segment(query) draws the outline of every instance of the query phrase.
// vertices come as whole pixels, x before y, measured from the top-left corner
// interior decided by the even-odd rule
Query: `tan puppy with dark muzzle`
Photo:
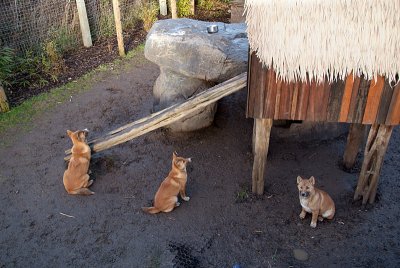
[[[312,218],[310,226],[313,228],[315,228],[317,224],[317,219],[322,222],[324,217],[330,220],[333,219],[335,212],[335,206],[334,202],[330,196],[325,191],[318,189],[314,187],[315,183],[315,179],[313,176],[308,179],[302,179],[299,175],[297,178],[297,187],[298,185],[300,203],[302,207],[302,210],[299,216],[303,220],[305,217],[307,212],[312,214]]]
[[[185,190],[187,181],[187,174],[186,167],[188,162],[191,162],[191,158],[185,158],[176,156],[178,155],[174,151],[172,162],[172,169],[169,174],[164,180],[161,184],[155,196],[154,201],[154,207],[142,207],[143,211],[153,214],[160,212],[170,212],[176,207],[180,205],[177,195],[180,194],[181,198],[185,201],[189,201],[190,197],[186,196]]]
[[[88,133],[87,129],[74,132],[67,130],[67,135],[71,138],[73,145],[71,152],[71,158],[69,162],[67,170],[64,172],[63,181],[66,190],[69,194],[76,195],[91,195],[95,193],[91,191],[87,188],[93,183],[93,180],[89,180],[89,175],[88,175],[90,159],[91,159],[91,152],[90,148],[87,144],[86,138]]]

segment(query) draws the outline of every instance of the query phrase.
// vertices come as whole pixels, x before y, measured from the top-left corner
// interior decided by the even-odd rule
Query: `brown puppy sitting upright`
[[[78,195],[90,195],[95,194],[87,188],[93,183],[93,180],[89,180],[89,176],[88,174],[91,155],[91,151],[89,146],[87,145],[86,138],[88,131],[87,129],[74,132],[67,130],[67,135],[71,138],[73,145],[71,152],[71,158],[69,162],[67,170],[64,172],[63,181],[66,190],[69,194]]]
[[[143,207],[142,210],[152,214],[160,212],[170,212],[176,207],[180,205],[177,195],[180,193],[181,198],[185,201],[189,201],[190,197],[186,196],[185,189],[187,181],[187,176],[186,167],[188,162],[191,162],[191,158],[185,158],[176,156],[178,155],[174,151],[172,162],[172,169],[169,174],[164,180],[161,184],[155,196],[154,201],[154,207]]]
[[[299,216],[303,220],[305,217],[307,212],[312,214],[312,218],[310,226],[313,228],[315,228],[317,224],[317,219],[322,222],[324,218],[333,219],[335,212],[335,206],[334,202],[331,198],[325,191],[318,189],[314,187],[315,183],[315,179],[313,176],[308,179],[302,179],[299,175],[297,178],[297,187],[298,185],[300,203],[302,207],[302,210]]]

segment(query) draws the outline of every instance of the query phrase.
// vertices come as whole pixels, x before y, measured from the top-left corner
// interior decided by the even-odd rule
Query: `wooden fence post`
[[[164,16],[168,15],[167,14],[167,5],[166,0],[159,0],[160,14]]]
[[[5,92],[3,87],[0,84],[0,113],[8,112],[10,110],[9,107],[9,106]]]
[[[82,35],[83,43],[85,47],[91,47],[92,45],[92,40],[89,25],[86,9],[84,0],[76,0],[80,25]]]
[[[172,19],[176,19],[178,18],[177,13],[177,9],[176,0],[170,0],[171,8]]]
[[[191,8],[191,15],[194,15],[195,13],[195,0],[191,0],[190,2]]]
[[[115,23],[117,36],[118,45],[119,53],[120,56],[125,56],[124,42],[123,38],[122,29],[121,17],[120,6],[119,0],[113,0],[113,7]]]

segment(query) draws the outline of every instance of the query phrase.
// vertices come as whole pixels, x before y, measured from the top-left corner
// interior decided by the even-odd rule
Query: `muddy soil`
[[[159,72],[158,67],[146,61],[141,54],[128,69],[101,77],[93,85],[92,89],[78,95],[35,118],[29,130],[16,128],[1,133],[0,162],[0,267],[232,267],[236,264],[247,267],[400,267],[400,226],[398,222],[400,215],[400,164],[400,128],[394,130],[382,171],[376,204],[364,208],[351,201],[358,174],[341,171],[339,164],[345,145],[345,136],[323,141],[317,137],[313,140],[281,139],[272,133],[267,166],[265,194],[259,197],[251,195],[251,174],[253,157],[251,152],[252,120],[245,118],[246,94],[245,89],[221,100],[213,126],[193,133],[171,134],[164,130],[158,130],[95,155],[91,163],[92,177],[96,180],[91,188],[96,194],[88,197],[70,196],[63,190],[62,177],[65,167],[64,150],[72,146],[66,134],[67,129],[89,128],[91,137],[98,137],[120,126],[149,114],[152,107],[152,86]],[[188,169],[189,179],[186,193],[192,198],[170,213],[152,215],[144,214],[140,208],[150,204],[161,181],[169,173],[172,153],[175,149],[181,155],[194,158]],[[310,228],[310,215],[303,220],[299,219],[300,208],[296,184],[296,175],[315,176],[319,187],[329,192],[336,203],[337,213],[332,221],[319,223],[316,229]],[[296,260],[293,255],[293,249],[304,249],[309,257],[307,261]]]

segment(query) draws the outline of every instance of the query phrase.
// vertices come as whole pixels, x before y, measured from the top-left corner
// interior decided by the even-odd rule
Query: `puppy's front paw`
[[[323,221],[323,217],[322,216],[318,216],[318,221],[322,222]]]
[[[306,215],[306,212],[302,211],[299,216],[301,218],[299,219],[304,219]]]
[[[184,201],[189,201],[190,199],[190,197],[186,196],[182,198]]]
[[[179,207],[181,203],[180,202],[176,202],[175,207]]]
[[[315,228],[316,228],[317,225],[316,222],[311,222],[310,227]]]

